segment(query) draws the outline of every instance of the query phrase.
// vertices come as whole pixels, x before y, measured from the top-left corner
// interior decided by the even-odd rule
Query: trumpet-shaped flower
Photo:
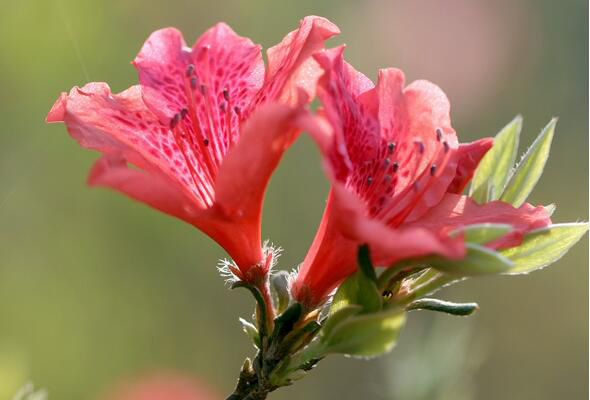
[[[356,251],[360,244],[369,243],[375,265],[389,266],[400,260],[429,255],[437,255],[457,260],[465,255],[464,238],[449,235],[454,230],[466,225],[485,222],[510,224],[513,228],[510,233],[488,245],[494,248],[518,245],[526,231],[550,224],[549,216],[543,207],[533,207],[527,203],[518,209],[504,202],[492,202],[480,206],[461,193],[472,176],[480,160],[493,144],[493,139],[483,139],[469,144],[459,144],[454,130],[451,125],[449,101],[440,88],[427,81],[416,81],[404,87],[404,74],[398,69],[381,69],[377,86],[342,60],[343,47],[318,52],[315,57],[325,72],[318,82],[318,94],[324,106],[317,117],[305,116],[299,121],[314,137],[322,153],[324,166],[331,184],[331,190],[324,215],[315,238],[292,285],[292,292],[297,300],[309,307],[320,305],[335,287],[356,269]]]
[[[262,203],[268,181],[283,153],[299,133],[292,120],[303,111],[304,104],[315,96],[316,79],[322,72],[310,54],[323,48],[324,41],[338,33],[338,28],[321,17],[305,17],[297,29],[286,36],[282,42],[268,50],[268,65],[266,71],[259,46],[233,32],[225,23],[219,23],[202,35],[192,47],[187,47],[180,32],[172,27],[156,31],[149,37],[133,63],[138,70],[140,84],[114,95],[106,83],[91,83],[61,95],[47,117],[47,122],[65,122],[71,135],[81,146],[102,152],[102,156],[92,168],[88,181],[90,185],[112,188],[161,211],[194,225],[219,243],[239,266],[233,272],[245,280],[253,279],[251,275],[267,269],[270,262],[261,249],[260,226]]]

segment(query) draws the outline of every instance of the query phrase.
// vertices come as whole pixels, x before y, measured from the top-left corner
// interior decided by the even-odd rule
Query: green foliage
[[[359,248],[359,267],[356,273],[345,280],[340,286],[334,296],[332,305],[330,309],[330,314],[332,315],[339,310],[350,305],[357,305],[361,306],[363,312],[374,312],[380,310],[382,306],[382,298],[377,286],[377,280],[376,275],[370,261],[368,249],[365,245]]]
[[[324,353],[340,353],[353,356],[362,357],[374,357],[385,353],[391,350],[395,344],[405,320],[405,316],[404,312],[398,309],[391,309],[383,311],[369,314],[350,317],[337,324],[330,330],[330,334],[322,338]]]
[[[519,138],[522,126],[522,118],[520,115],[516,117],[497,134],[494,140],[494,146],[488,152],[481,161],[473,178],[470,192],[470,196],[479,203],[484,203],[488,201],[497,199],[496,195],[502,193],[506,184],[511,170],[515,162],[519,143]]]
[[[451,233],[452,237],[461,233],[465,234],[464,239],[466,242],[478,244],[485,244],[501,237],[512,230],[511,225],[505,224],[483,223],[479,224],[468,225],[460,228]]]
[[[471,315],[480,308],[476,303],[455,303],[437,299],[423,298],[414,301],[407,306],[405,310],[427,310],[441,312],[457,316],[467,316]]]
[[[557,119],[553,118],[535,140],[511,175],[505,189],[500,196],[500,200],[510,203],[517,207],[523,204],[528,196],[532,191],[541,176],[547,160],[548,159]]]
[[[255,325],[246,320],[242,318],[239,318],[239,322],[241,323],[242,327],[242,329],[255,345],[256,347],[260,348],[261,345],[260,338],[258,330]]]
[[[463,276],[473,276],[495,274],[506,272],[510,270],[514,264],[512,261],[503,255],[491,249],[472,243],[466,243],[466,254],[464,258],[457,260],[451,260],[440,257],[427,257],[424,262],[433,268],[449,274]]]
[[[528,233],[520,246],[506,249],[499,251],[502,255],[512,261],[515,264],[505,273],[514,274],[527,273],[534,270],[545,267],[559,260],[574,244],[578,242],[588,229],[588,223],[567,223],[565,224],[557,224]]]

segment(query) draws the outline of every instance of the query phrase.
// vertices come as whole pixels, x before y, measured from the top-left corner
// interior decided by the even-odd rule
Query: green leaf
[[[405,313],[397,309],[391,309],[385,311],[369,314],[351,317],[338,324],[331,330],[331,334],[323,340],[325,353],[338,353],[360,357],[374,357],[385,353],[391,350],[395,344],[405,320]]]
[[[462,227],[452,232],[450,236],[455,236],[461,233],[464,233],[466,242],[478,244],[486,244],[508,233],[512,230],[512,226],[507,224],[485,223],[480,224],[475,224]]]
[[[501,200],[510,203],[516,207],[521,206],[525,201],[537,183],[542,174],[544,168],[549,155],[551,145],[554,134],[557,118],[553,118],[535,140],[511,175],[505,189],[500,197]]]
[[[545,267],[557,261],[576,243],[577,243],[588,230],[588,223],[567,223],[552,225],[548,227],[539,229],[528,233],[520,246],[506,249],[500,251],[501,254],[512,261],[515,265],[506,273],[510,274],[516,274],[527,273],[537,269]]]
[[[275,294],[278,301],[277,310],[278,313],[282,313],[287,307],[290,301],[289,286],[289,274],[285,271],[280,271],[272,275],[271,282],[271,286]]]
[[[556,204],[552,203],[544,207],[545,209],[549,215],[550,216],[552,216],[556,209]]]
[[[427,298],[423,298],[414,301],[407,306],[405,310],[427,310],[447,313],[456,316],[467,316],[471,315],[480,308],[476,303],[456,303],[435,299]]]
[[[357,257],[357,261],[360,268],[365,277],[373,281],[373,282],[377,282],[377,276],[373,265],[370,258],[370,253],[368,245],[365,244],[359,247]]]
[[[334,296],[330,312],[330,316],[339,310],[349,305],[360,305],[364,312],[373,312],[381,309],[382,305],[382,297],[377,286],[377,276],[371,263],[367,246],[360,246],[358,254],[358,260],[360,266],[355,274],[346,279],[340,286]]]
[[[522,127],[522,117],[518,115],[495,136],[493,146],[483,158],[480,163],[474,175],[470,191],[470,195],[476,202],[481,203],[496,199],[496,194],[502,193],[508,179],[509,174],[515,162],[518,149],[520,132]]]
[[[322,326],[321,335],[324,337],[329,336],[334,327],[338,324],[346,319],[355,315],[359,313],[362,309],[362,307],[358,305],[348,305],[339,309],[328,317]]]
[[[491,249],[472,243],[466,243],[466,254],[464,258],[457,260],[452,260],[440,257],[428,257],[425,262],[431,267],[443,272],[453,275],[466,276],[474,276],[503,273],[509,271],[515,264],[503,255]]]
[[[255,325],[246,320],[242,318],[239,318],[239,322],[241,323],[242,327],[242,329],[258,348],[261,346],[259,333],[258,330]]]

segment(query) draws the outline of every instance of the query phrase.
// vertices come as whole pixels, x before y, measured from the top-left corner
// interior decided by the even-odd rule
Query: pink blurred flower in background
[[[232,271],[248,282],[266,271],[271,261],[261,248],[261,210],[267,183],[282,155],[298,134],[291,122],[303,109],[303,104],[314,97],[316,80],[320,71],[310,54],[323,48],[324,41],[339,32],[336,26],[321,17],[305,17],[298,28],[286,36],[282,42],[268,50],[268,67],[266,71],[259,46],[236,34],[225,23],[219,23],[202,35],[192,48],[187,47],[180,32],[172,27],[154,32],[146,42],[133,63],[139,71],[140,84],[114,95],[106,83],[91,83],[61,95],[47,117],[47,122],[65,122],[70,133],[82,146],[104,153],[92,169],[88,181],[90,185],[112,188],[161,211],[191,223],[219,243],[233,259],[239,268]]]
[[[107,393],[101,400],[220,400],[223,398],[212,391],[204,385],[188,377],[173,373],[161,373],[141,378],[137,378],[121,384]]]

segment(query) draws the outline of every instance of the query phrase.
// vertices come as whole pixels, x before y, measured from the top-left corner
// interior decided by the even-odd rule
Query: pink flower
[[[220,244],[234,260],[240,270],[233,271],[243,279],[249,280],[260,271],[265,272],[270,261],[262,254],[260,224],[263,199],[268,181],[283,153],[299,133],[291,122],[303,109],[304,103],[314,97],[316,81],[321,71],[310,55],[323,48],[324,41],[338,33],[338,28],[327,20],[311,16],[302,20],[298,29],[288,34],[282,42],[268,50],[268,67],[266,71],[259,46],[236,34],[225,23],[219,23],[202,35],[192,48],[187,47],[180,32],[172,27],[153,32],[132,64],[138,69],[140,84],[114,95],[106,83],[91,83],[81,88],[75,87],[68,94],[62,93],[47,117],[47,122],[65,122],[69,132],[82,146],[101,152],[102,156],[92,168],[88,181],[91,186],[105,186],[121,192],[132,198],[196,226]]]
[[[174,374],[159,374],[153,376],[124,384],[120,386],[113,391],[104,396],[104,400],[216,400],[221,399],[221,396],[215,394],[202,385],[188,378]]]
[[[377,86],[342,60],[343,47],[320,52],[314,56],[326,73],[318,81],[318,94],[324,106],[318,117],[307,116],[300,119],[319,145],[323,156],[325,169],[332,186],[325,212],[316,236],[292,286],[293,294],[298,301],[312,308],[322,303],[333,289],[356,269],[356,254],[359,244],[370,244],[374,264],[387,267],[400,260],[427,255],[438,255],[452,259],[464,257],[464,239],[449,237],[450,231],[465,225],[485,222],[506,223],[513,226],[513,231],[487,246],[497,248],[518,245],[525,231],[547,225],[550,221],[546,209],[526,204],[517,209],[508,204],[496,201],[480,206],[461,193],[472,176],[479,162],[492,145],[493,139],[484,139],[468,144],[459,144],[450,120],[450,106],[447,98],[440,88],[427,81],[416,81],[404,88],[404,74],[398,69],[381,69]]]

